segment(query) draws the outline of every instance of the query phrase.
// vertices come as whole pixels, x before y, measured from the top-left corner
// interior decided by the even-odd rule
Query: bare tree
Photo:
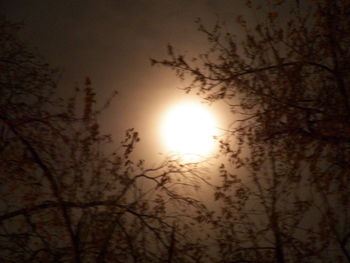
[[[224,183],[217,189],[216,198],[222,201],[222,214],[212,221],[217,230],[218,262],[350,262],[349,170],[350,116],[349,96],[350,70],[349,64],[350,56],[350,25],[349,18],[350,2],[346,0],[318,0],[314,1],[261,1],[261,6],[254,6],[251,1],[247,1],[248,7],[260,9],[259,18],[263,17],[262,22],[252,23],[239,16],[237,22],[246,34],[236,37],[234,32],[229,32],[219,23],[211,30],[199,24],[199,30],[207,36],[210,49],[205,53],[191,59],[177,53],[172,46],[168,47],[169,58],[164,60],[152,60],[152,64],[160,64],[171,68],[182,78],[192,78],[192,83],[184,89],[189,92],[194,90],[210,101],[222,100],[229,104],[232,112],[239,120],[234,122],[221,143],[222,153],[228,156],[229,162],[219,168]]]
[[[57,74],[27,47],[17,36],[19,26],[1,17],[0,22],[0,191],[1,198],[0,209],[0,262],[165,262],[168,258],[170,262],[194,262],[202,248],[195,245],[187,233],[191,229],[179,220],[187,215],[183,211],[201,207],[197,201],[177,189],[184,185],[182,178],[190,174],[196,178],[196,165],[183,165],[175,160],[166,160],[157,167],[146,167],[143,160],[135,162],[130,156],[139,138],[138,133],[132,129],[127,130],[124,140],[119,144],[115,144],[110,136],[100,132],[98,119],[104,108],[108,106],[115,94],[98,110],[91,82],[88,78],[82,89],[76,89],[73,96],[68,100],[60,99],[55,95]],[[113,145],[114,150],[109,153],[105,145]],[[184,207],[179,211],[173,208],[177,205]],[[191,186],[191,181],[186,178],[186,184]],[[172,223],[177,220],[176,229]]]

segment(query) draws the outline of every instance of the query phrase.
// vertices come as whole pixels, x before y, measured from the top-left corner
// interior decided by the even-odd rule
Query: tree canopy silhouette
[[[236,19],[243,32],[240,36],[228,30],[226,25],[219,23],[211,30],[199,23],[199,30],[207,36],[209,47],[207,52],[191,57],[180,54],[172,46],[168,47],[168,58],[163,60],[152,60],[152,64],[160,64],[174,70],[180,78],[193,81],[184,90],[190,92],[194,91],[209,101],[225,101],[229,106],[236,120],[221,141],[221,152],[228,157],[228,164],[221,164],[220,171],[223,182],[217,189],[215,196],[222,211],[217,217],[208,218],[217,232],[216,240],[219,262],[350,262],[350,203],[349,199],[350,131],[350,63],[350,22],[349,18],[350,1],[346,0],[283,1],[261,1],[262,6],[258,6],[258,1],[247,1],[247,6],[258,11],[260,21],[254,22],[241,16]]]
[[[191,165],[183,166],[175,160],[166,160],[156,167],[146,167],[143,160],[137,162],[129,157],[139,139],[138,133],[133,129],[127,130],[123,141],[118,144],[113,142],[111,136],[102,134],[99,128],[99,117],[112,100],[115,94],[100,108],[95,100],[96,94],[88,77],[83,87],[72,91],[72,97],[68,99],[59,98],[56,94],[57,71],[53,70],[45,63],[18,38],[17,33],[20,26],[0,16],[0,185],[1,189],[0,220],[0,262],[166,262],[176,261],[190,262],[200,257],[200,247],[186,234],[185,229],[190,234],[190,229],[179,221],[180,214],[183,218],[191,208],[200,208],[200,203],[177,189],[182,185],[182,178],[190,174],[194,179],[197,173]],[[175,205],[181,205],[181,212],[174,209]],[[186,178],[186,185],[190,188],[191,180]],[[111,153],[107,150],[111,148],[115,149]]]
[[[217,167],[221,181],[213,190],[216,207],[212,212],[181,187],[197,187],[203,173],[199,164],[184,164],[168,158],[157,167],[148,167],[143,160],[137,161],[130,157],[140,137],[134,129],[127,129],[123,142],[115,143],[112,137],[101,132],[99,119],[104,110],[113,100],[114,94],[101,106],[96,101],[95,91],[89,77],[67,100],[56,95],[58,74],[18,38],[19,25],[0,17],[0,262],[215,262],[220,263],[237,262],[350,262],[350,190],[349,186],[350,146],[350,63],[350,39],[349,0],[313,0],[307,1],[267,0],[262,2],[246,1],[248,7],[258,11],[257,21],[239,16],[236,22],[243,34],[236,35],[219,21],[211,30],[198,21],[199,31],[206,35],[209,46],[208,51],[193,57],[184,56],[169,45],[167,59],[151,62],[174,69],[180,78],[193,80],[185,89],[213,102],[224,101],[230,106],[234,122],[220,139],[221,154],[228,159]]]

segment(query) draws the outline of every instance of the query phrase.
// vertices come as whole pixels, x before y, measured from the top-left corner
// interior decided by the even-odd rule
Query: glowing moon
[[[209,109],[209,108],[202,104],[193,102],[184,102],[174,106],[166,113],[162,122],[161,131],[162,140],[167,150],[174,154],[178,155],[182,160],[189,161],[198,161],[212,153],[215,147],[215,141],[213,137],[217,134],[217,126],[216,119],[213,114]]]

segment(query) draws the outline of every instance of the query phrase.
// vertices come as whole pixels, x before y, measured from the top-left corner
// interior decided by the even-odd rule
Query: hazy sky
[[[160,151],[157,134],[160,116],[169,105],[183,97],[184,93],[176,88],[181,87],[181,83],[170,70],[163,68],[150,66],[149,58],[164,58],[166,54],[166,45],[170,43],[188,54],[194,54],[205,47],[204,36],[196,31],[195,19],[201,17],[206,25],[213,25],[218,17],[226,19],[232,18],[243,10],[241,1],[224,0],[41,0],[1,0],[0,9],[10,19],[14,21],[23,21],[25,25],[22,36],[31,46],[36,47],[49,63],[63,71],[63,76],[60,82],[60,88],[65,92],[83,83],[86,76],[90,77],[94,86],[98,91],[101,99],[106,98],[116,89],[120,94],[103,119],[104,128],[117,137],[127,128],[134,127],[141,132],[141,138],[142,142],[139,149],[143,154],[152,155]]]

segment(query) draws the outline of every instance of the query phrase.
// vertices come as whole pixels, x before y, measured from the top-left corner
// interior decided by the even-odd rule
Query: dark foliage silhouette
[[[183,210],[201,209],[198,202],[184,193],[177,190],[182,184],[182,178],[190,175],[195,178],[194,164],[185,166],[174,160],[166,160],[157,167],[146,167],[142,160],[137,162],[131,159],[130,155],[139,139],[138,133],[133,129],[127,130],[123,141],[118,144],[113,142],[111,136],[102,134],[99,128],[99,117],[112,101],[114,94],[99,109],[95,100],[96,94],[88,77],[83,87],[72,92],[72,97],[68,99],[59,98],[56,94],[57,71],[53,70],[36,55],[18,38],[17,33],[20,26],[0,17],[0,177],[1,196],[0,213],[0,262],[7,262],[187,262],[191,262],[200,257],[200,246],[193,243],[189,234],[190,230],[178,217],[187,215]],[[183,209],[178,212],[173,208],[179,204]],[[186,178],[186,184],[189,188],[192,181]],[[110,148],[116,149],[108,152]]]
[[[215,196],[222,210],[217,217],[209,218],[217,232],[218,262],[350,262],[349,171],[350,92],[349,43],[350,27],[349,18],[350,2],[346,0],[318,0],[314,1],[261,1],[262,6],[258,6],[258,1],[247,1],[248,7],[258,10],[260,22],[250,22],[241,17],[237,17],[237,23],[245,34],[237,36],[219,23],[211,30],[199,23],[199,30],[206,35],[210,46],[207,52],[192,58],[179,54],[172,46],[168,47],[168,58],[163,60],[152,60],[152,64],[160,64],[174,70],[180,78],[193,80],[185,92],[195,91],[209,101],[224,101],[229,104],[235,121],[221,141],[221,152],[228,157],[229,162],[221,165],[220,171],[223,182],[217,189]]]

